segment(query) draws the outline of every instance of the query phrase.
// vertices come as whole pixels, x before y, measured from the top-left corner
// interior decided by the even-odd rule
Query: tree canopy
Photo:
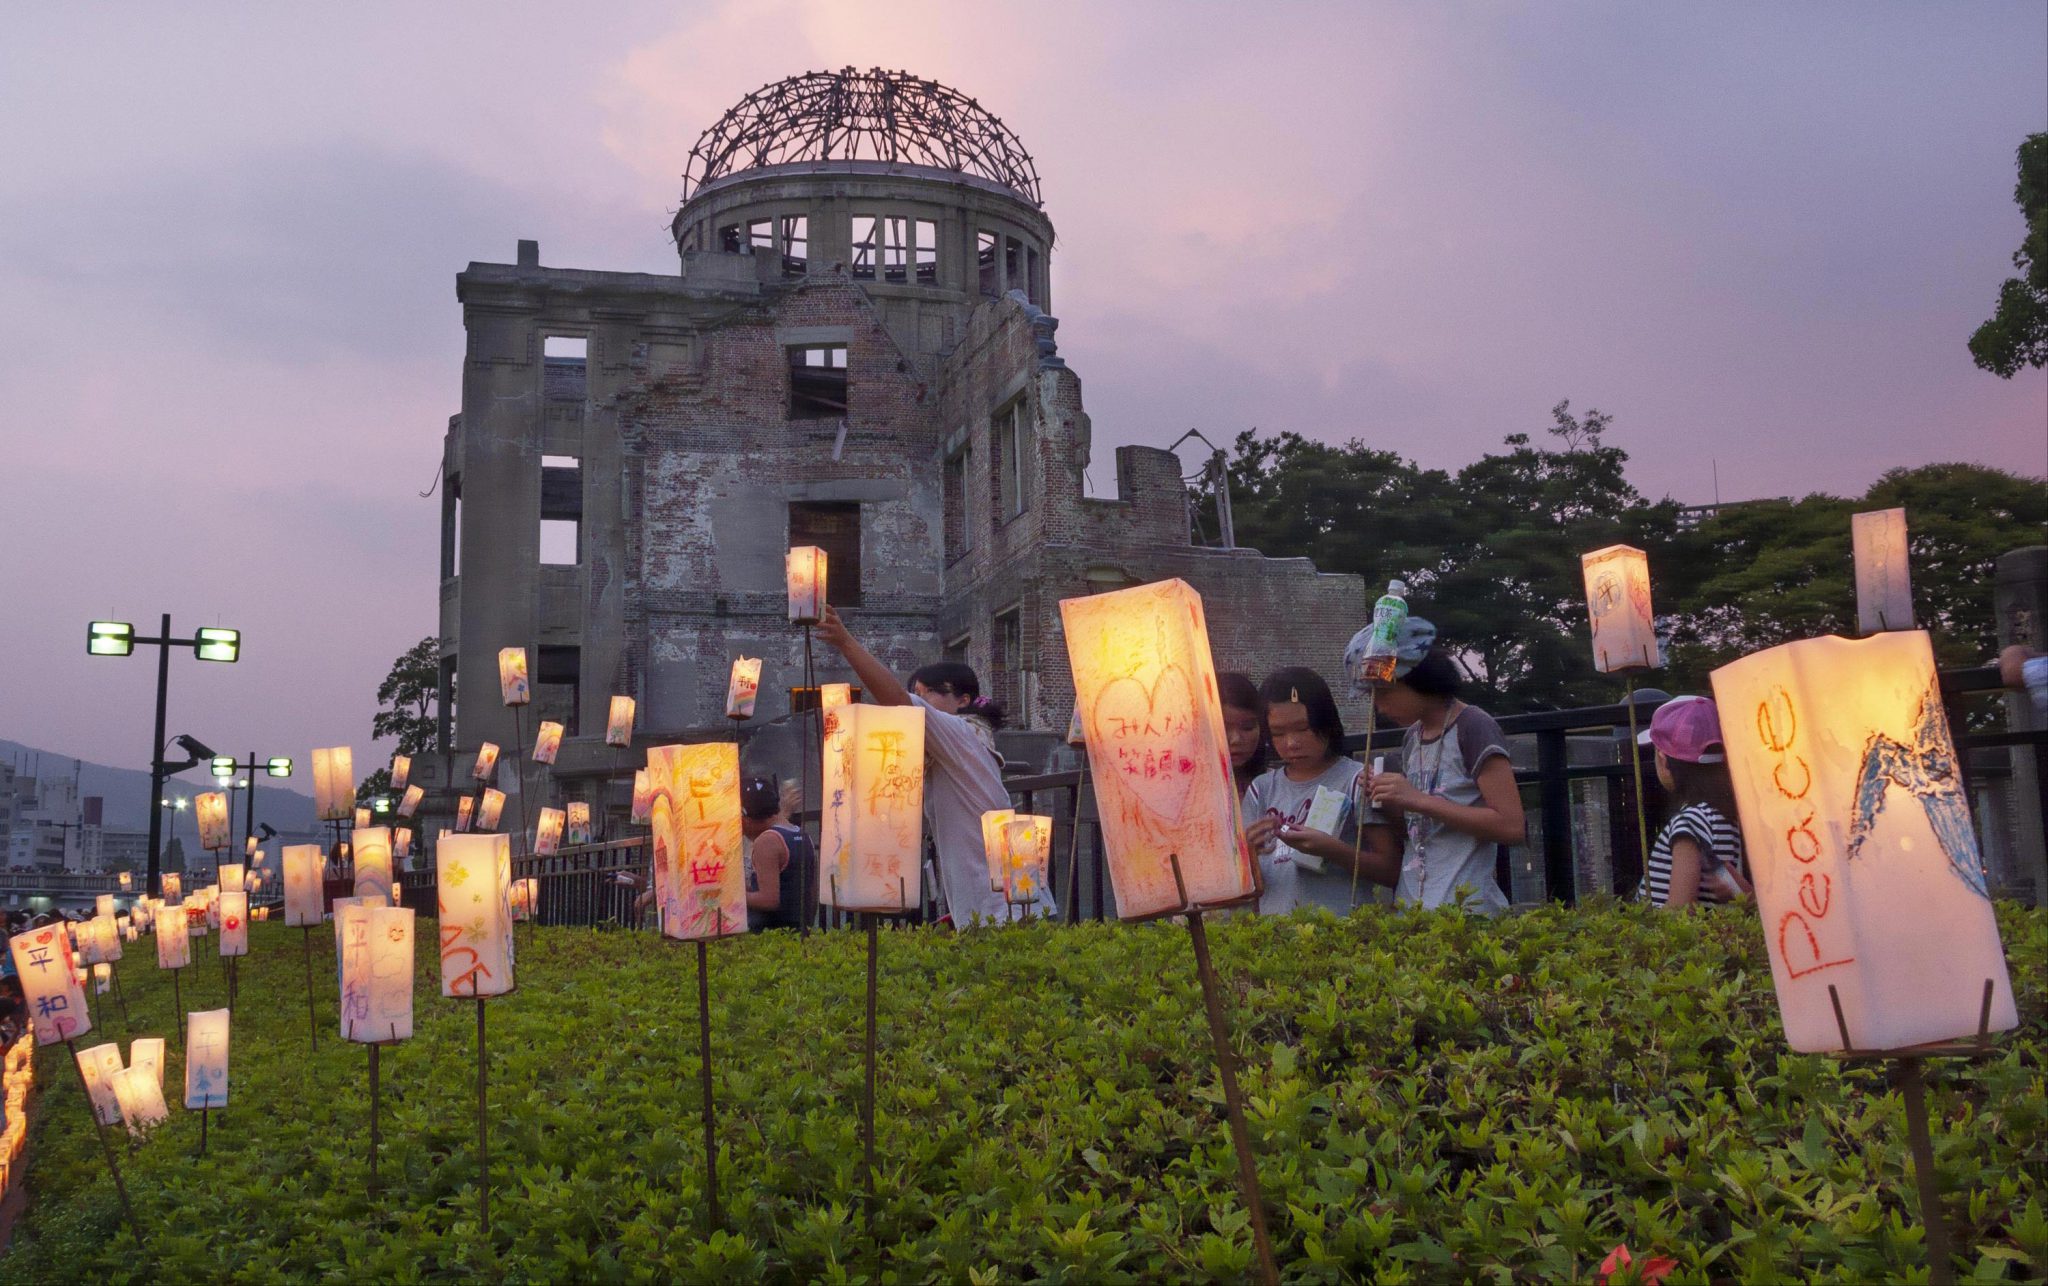
[[[2012,259],[2020,275],[2002,283],[1994,316],[1977,329],[1968,342],[1977,366],[2009,379],[2024,367],[2048,366],[2048,132],[2030,135],[2018,148],[2018,177],[2014,197],[2025,219],[2026,233]]]
[[[434,748],[436,740],[439,667],[438,641],[431,636],[423,638],[398,658],[376,692],[378,708],[373,718],[372,734],[375,739],[396,738],[396,753],[409,755],[426,753]]]

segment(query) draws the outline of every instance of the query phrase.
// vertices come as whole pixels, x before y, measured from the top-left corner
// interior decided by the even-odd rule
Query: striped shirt
[[[1683,809],[1661,829],[1653,846],[1643,885],[1645,897],[1655,905],[1664,906],[1669,900],[1672,865],[1672,846],[1679,837],[1692,839],[1703,855],[1696,901],[1707,904],[1722,904],[1732,900],[1737,891],[1729,872],[1740,872],[1743,855],[1742,841],[1738,827],[1709,805],[1700,802]]]

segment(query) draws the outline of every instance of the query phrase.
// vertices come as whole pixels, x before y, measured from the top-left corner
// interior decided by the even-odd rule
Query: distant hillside
[[[0,738],[0,756],[23,772],[46,779],[73,776],[75,762],[81,796],[99,795],[104,799],[104,824],[115,829],[142,830],[149,826],[149,773],[145,770],[112,767],[49,753]],[[256,789],[256,820],[287,834],[317,830],[313,798],[290,787],[311,771],[307,765],[295,764],[293,779],[258,778]],[[167,783],[166,793],[175,797],[188,797],[214,788],[214,781],[201,766],[176,776]],[[178,815],[174,832],[190,848],[196,846],[196,834],[189,809]],[[244,801],[236,791],[234,829],[240,834]]]

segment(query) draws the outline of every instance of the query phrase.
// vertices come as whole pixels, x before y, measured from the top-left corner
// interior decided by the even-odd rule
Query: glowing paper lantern
[[[1893,1049],[1976,1034],[1986,980],[1995,988],[1990,1030],[2010,1030],[2018,1021],[1954,744],[1943,711],[1927,634],[1889,631],[1859,641],[1830,637],[1787,643],[1723,666],[1711,676],[1786,1035],[1795,1052],[1824,1052],[1843,1048],[1829,990],[1835,989],[1855,1049]]]
[[[354,833],[354,895],[361,897],[371,897],[388,904],[394,877],[389,827],[368,827]]]
[[[458,832],[468,832],[471,828],[472,818],[475,806],[475,798],[468,796],[461,796],[457,802],[457,811],[454,829]]]
[[[194,798],[194,812],[201,847],[210,851],[225,849],[230,845],[227,796],[220,792],[205,792]]]
[[[534,851],[537,856],[556,853],[559,849],[565,823],[565,816],[561,810],[544,806],[540,811],[536,827]]]
[[[129,1066],[150,1076],[158,1086],[162,1085],[166,1045],[165,1039],[160,1037],[133,1038],[130,1047]]]
[[[566,842],[573,846],[591,843],[591,811],[589,803],[582,801],[569,801],[566,805]]]
[[[229,863],[218,866],[218,884],[221,892],[237,892],[246,891],[246,864]]]
[[[522,706],[529,703],[531,696],[526,648],[521,647],[507,647],[498,652],[498,664],[502,701],[507,706]]]
[[[511,889],[511,909],[515,921],[530,921],[537,913],[538,889],[538,877],[528,877],[514,880]]]
[[[646,769],[641,769],[634,772],[631,808],[629,820],[634,824],[646,824],[650,819],[651,814],[652,792],[651,779]]]
[[[286,924],[301,927],[320,924],[324,914],[322,880],[324,864],[321,849],[316,845],[287,845],[282,850]]]
[[[91,1028],[84,994],[77,980],[72,946],[68,933],[53,924],[16,934],[10,940],[10,951],[23,991],[27,1014],[33,1019],[37,1044],[54,1044],[87,1033]]]
[[[1647,556],[1642,550],[1624,545],[1614,545],[1583,555],[1581,561],[1591,627],[1596,670],[1605,673],[1654,668],[1659,664],[1659,651],[1654,627]]]
[[[792,547],[788,552],[786,564],[789,621],[799,624],[814,624],[821,620],[827,599],[828,568],[826,552],[821,548],[812,546]]]
[[[345,746],[314,750],[312,754],[317,819],[324,821],[337,821],[349,818],[353,810],[356,785],[352,768],[352,748]]]
[[[95,918],[95,923],[99,931],[99,955],[101,960],[109,962],[120,961],[123,957],[123,934],[120,926],[115,917],[108,915]]]
[[[225,1108],[228,1102],[230,1010],[224,1009],[191,1012],[187,1016],[185,1056],[186,1063],[185,1106],[189,1109]]]
[[[737,656],[732,663],[729,680],[726,712],[727,718],[750,719],[754,715],[762,666],[762,659]]]
[[[607,746],[630,747],[636,704],[633,697],[615,694],[610,701],[605,739]]]
[[[925,713],[917,706],[848,705],[825,713],[820,904],[849,910],[901,911],[920,902]]]
[[[1064,601],[1060,606],[1118,913],[1126,919],[1180,911],[1187,902],[1208,906],[1241,901],[1256,893],[1256,864],[1245,845],[1201,597],[1183,581],[1170,580]],[[1178,891],[1170,858],[1176,857],[1187,897]]]
[[[1036,901],[1044,885],[1049,864],[1052,835],[1052,817],[1036,815],[1019,815],[1004,826],[1004,894],[1007,902],[1024,903]]]
[[[221,934],[218,953],[223,956],[240,956],[248,953],[248,894],[244,892],[223,892],[218,897]]]
[[[132,877],[130,872],[126,871],[122,871],[118,873],[118,888],[124,892],[130,891],[132,886]]]
[[[95,899],[95,916],[113,916],[116,911],[116,900],[114,894],[98,894]]]
[[[746,932],[745,887],[739,801],[738,748],[728,742],[656,747],[648,751],[648,773],[653,797],[650,808],[656,902],[662,935],[677,939],[701,939]]]
[[[564,725],[558,722],[541,721],[532,755],[533,762],[545,764],[555,764],[564,732]]]
[[[490,779],[494,775],[500,751],[497,744],[487,741],[480,745],[471,776],[480,781]]]
[[[103,962],[92,965],[92,974],[95,994],[103,994],[109,991],[111,987],[111,964]]]
[[[981,815],[981,831],[985,857],[991,890],[1001,890],[1004,886],[1004,861],[1003,856],[1006,839],[1004,828],[1016,814],[1013,809],[985,810]]]
[[[846,683],[821,684],[818,695],[820,710],[828,710],[845,706],[851,703],[851,685]]]
[[[415,785],[407,787],[396,810],[399,816],[409,818],[414,816],[424,797],[424,791],[422,787]]]
[[[415,971],[415,911],[366,900],[337,911],[341,945],[340,1022],[342,1039],[360,1043],[382,1043],[411,1038],[413,1027],[413,982]]]
[[[510,838],[503,835],[443,836],[437,847],[438,906],[443,997],[490,997],[509,993],[514,987],[514,938],[510,908]]]
[[[161,1072],[138,1066],[130,1066],[116,1075],[113,1084],[120,1118],[132,1136],[140,1137],[167,1120],[169,1114],[161,1086]]]
[[[93,1114],[101,1124],[118,1124],[123,1119],[114,1082],[124,1069],[118,1044],[110,1042],[77,1051],[77,1062],[84,1079]]]
[[[411,764],[411,757],[403,754],[393,755],[390,771],[390,790],[404,791],[408,787]]]
[[[391,850],[394,860],[409,858],[414,831],[409,827],[396,827],[391,830]]]
[[[163,872],[160,877],[162,895],[159,905],[163,902],[176,903],[182,899],[182,878],[179,872]]]
[[[477,828],[483,830],[494,830],[498,826],[506,799],[505,793],[494,788],[485,788],[481,794],[481,803],[478,809],[476,824]]]
[[[1906,513],[1903,507],[1852,514],[1852,541],[1860,630],[1865,633],[1914,629],[1914,618],[1908,557],[1909,547]]]
[[[359,829],[371,826],[372,816],[371,808],[358,806],[353,812],[352,829]]]

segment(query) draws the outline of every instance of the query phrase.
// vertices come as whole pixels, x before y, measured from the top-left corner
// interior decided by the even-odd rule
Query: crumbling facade
[[[759,720],[781,717],[802,671],[802,635],[785,620],[784,551],[815,543],[830,554],[830,596],[877,655],[902,671],[944,655],[969,661],[1022,728],[1064,729],[1073,702],[1057,608],[1059,599],[1177,575],[1204,593],[1219,666],[1259,673],[1281,663],[1312,663],[1332,674],[1367,601],[1357,577],[1321,575],[1307,562],[1194,546],[1179,459],[1166,450],[1118,449],[1115,500],[1083,495],[1092,437],[1079,378],[1059,356],[1049,279],[1054,236],[1028,155],[999,121],[953,91],[891,72],[799,76],[753,94],[700,140],[673,230],[681,267],[676,276],[544,268],[531,241],[511,264],[473,263],[456,279],[468,337],[460,410],[446,433],[440,642],[446,715],[444,742],[457,769],[480,741],[515,742],[512,714],[495,700],[495,652],[506,645],[531,648],[536,714],[568,725],[556,786],[586,797],[639,760],[600,744],[610,695],[636,697],[642,742],[722,732],[725,679],[734,654],[765,657]],[[824,681],[849,677],[827,653],[816,658]]]

